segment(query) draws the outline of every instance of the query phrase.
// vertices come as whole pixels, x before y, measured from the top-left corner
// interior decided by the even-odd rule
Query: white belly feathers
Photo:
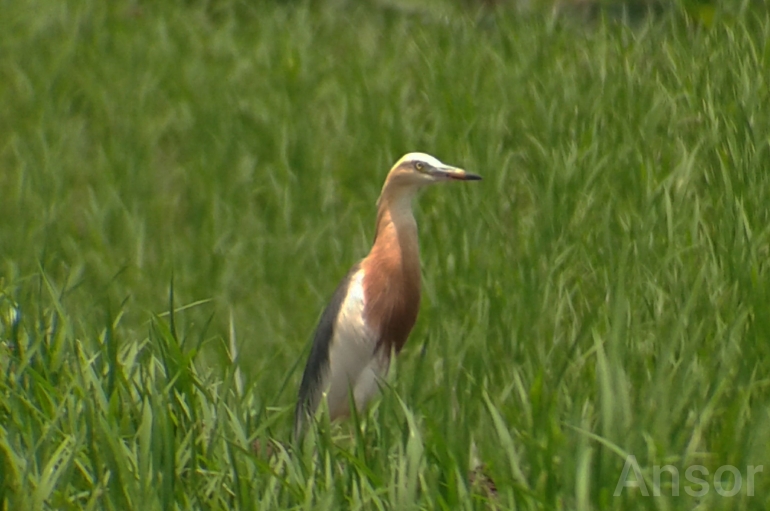
[[[329,366],[324,394],[327,400],[332,419],[349,414],[349,388],[352,390],[357,409],[361,410],[379,390],[379,379],[387,374],[389,361],[386,353],[375,353],[377,342],[376,334],[365,323],[363,314],[365,303],[363,284],[364,270],[360,270],[352,276],[348,290],[340,309],[334,328],[334,334],[329,347]]]

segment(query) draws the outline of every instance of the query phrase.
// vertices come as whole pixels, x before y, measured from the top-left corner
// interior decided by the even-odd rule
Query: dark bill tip
[[[478,180],[482,180],[482,176],[472,173],[466,172],[464,176],[464,180],[473,181]]]

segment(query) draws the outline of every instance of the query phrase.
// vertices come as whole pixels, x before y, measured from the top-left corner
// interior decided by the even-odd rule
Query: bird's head
[[[433,156],[423,153],[408,153],[401,158],[391,169],[385,182],[385,187],[397,187],[416,188],[435,183],[456,180],[460,181],[481,180],[480,176],[443,163]]]

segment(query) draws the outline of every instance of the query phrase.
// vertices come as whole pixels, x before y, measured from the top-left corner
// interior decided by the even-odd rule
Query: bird
[[[317,325],[299,388],[294,424],[294,438],[299,440],[308,421],[317,411],[323,399],[327,402],[330,421],[350,415],[349,393],[358,412],[379,392],[381,381],[387,375],[392,355],[401,351],[416,321],[420,305],[421,275],[417,226],[412,207],[413,200],[419,191],[426,186],[447,181],[481,181],[481,176],[447,164],[428,154],[413,152],[405,155],[396,162],[388,173],[377,202],[376,226],[373,244],[367,256],[352,267],[335,290]]]

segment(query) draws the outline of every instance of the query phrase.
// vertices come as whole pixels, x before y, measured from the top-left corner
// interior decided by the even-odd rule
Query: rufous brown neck
[[[379,333],[378,348],[397,352],[402,348],[416,320],[419,308],[421,279],[417,228],[411,206],[412,194],[407,193],[395,195],[384,190],[378,202],[378,213],[374,244],[369,254],[362,262],[362,268],[364,272],[365,319],[374,330]]]

